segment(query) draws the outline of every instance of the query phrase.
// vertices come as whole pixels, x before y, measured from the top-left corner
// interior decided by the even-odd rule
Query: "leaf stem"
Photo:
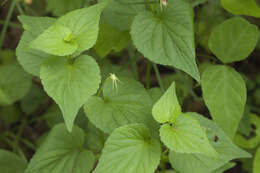
[[[13,22],[9,22],[8,26],[11,27],[19,29],[22,29],[22,26],[18,23]],[[6,24],[5,23],[5,21],[1,20],[0,21],[0,25]]]
[[[138,80],[139,78],[137,63],[136,60],[137,62],[137,58],[135,49],[132,45],[129,49],[129,56],[131,63],[131,64],[133,71],[135,79]]]
[[[150,61],[147,61],[146,75],[146,88],[149,89],[150,88],[151,74],[151,65]]]
[[[156,64],[154,63],[152,63],[154,71],[155,71],[156,77],[158,81],[160,87],[163,92],[165,91],[165,87],[164,86],[161,78],[160,73]]]
[[[19,127],[17,135],[15,136],[14,143],[14,149],[13,147],[14,152],[19,151],[19,141],[21,137],[23,130],[27,123],[27,119],[25,119],[27,118],[23,119]]]
[[[16,4],[18,0],[13,0],[10,7],[5,21],[0,37],[0,49],[2,49],[3,44],[5,37],[8,26],[13,12]]]
[[[18,3],[20,2],[16,3],[16,6],[20,14],[23,15],[25,14],[24,10],[22,9],[20,3]]]

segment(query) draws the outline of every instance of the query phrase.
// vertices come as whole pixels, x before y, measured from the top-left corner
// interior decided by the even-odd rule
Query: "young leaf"
[[[0,167],[1,173],[24,173],[24,171],[27,165],[26,161],[22,159],[15,154],[11,152],[4,150],[0,149]]]
[[[212,52],[224,63],[229,63],[246,59],[249,55],[254,49],[255,48],[258,41],[259,34],[258,27],[255,25],[251,24],[246,20],[240,17],[234,17],[224,22],[216,27],[211,34],[209,41],[209,47]]]
[[[70,1],[72,0],[46,0],[47,6],[47,11],[52,12],[53,15],[58,16],[64,15],[64,14],[68,12],[76,9],[81,8],[84,3],[84,1],[90,1],[88,0],[76,0]]]
[[[196,154],[178,153],[171,150],[169,158],[171,165],[178,171],[182,173],[190,173],[194,171],[201,173],[209,173],[222,167],[231,160],[239,158],[247,158],[251,156],[250,154],[240,149],[240,148],[233,144],[232,140],[217,126],[215,122],[204,117],[196,113],[188,113],[199,121],[201,126],[206,129],[208,139],[209,139],[211,144],[218,154],[219,158],[215,158],[206,156],[202,154]]]
[[[102,16],[108,24],[110,24],[116,28],[120,30],[130,30],[130,27],[133,21],[135,16],[140,12],[146,11],[145,10],[146,6],[144,0],[110,0],[110,1],[107,6],[104,10],[104,15]]]
[[[173,82],[166,92],[164,94],[154,105],[152,111],[153,116],[156,121],[160,123],[175,122],[179,115],[182,113],[180,105],[179,105],[175,90],[175,83]]]
[[[122,126],[113,131],[113,132],[106,141],[105,146],[102,151],[102,154],[96,169],[95,168],[94,173],[153,173],[159,164],[161,152],[160,145],[159,141],[150,137],[149,131],[144,125],[140,124],[132,124],[130,125]]]
[[[103,58],[103,57],[107,56],[110,52],[111,51],[119,52],[126,47],[130,39],[130,36],[128,32],[126,31],[120,31],[109,25],[104,22],[102,22],[100,28],[98,39],[94,47],[98,55]]]
[[[20,40],[17,48],[16,49],[16,55],[19,62],[27,72],[33,75],[38,76],[39,76],[40,71],[40,67],[42,63],[45,58],[50,57],[50,55],[45,53],[44,52],[32,49],[29,48],[29,44],[39,35],[43,32],[55,22],[55,18],[45,17],[39,17],[23,16],[19,16],[18,18],[22,23],[25,30]]]
[[[16,101],[22,98],[26,95],[30,88],[31,84],[31,76],[22,69],[19,65],[15,63],[16,64],[8,64],[0,66],[0,105],[10,105],[14,103]]]
[[[151,113],[151,106],[152,104],[151,99],[142,85],[138,82],[134,80],[129,78],[119,77],[119,81],[117,81],[117,85],[115,86],[112,79],[108,78],[105,82],[103,88],[103,98],[95,96],[90,97],[84,107],[86,115],[91,122],[103,131],[107,133],[111,133],[115,129],[123,125],[134,123],[141,123],[145,124],[153,130],[153,132],[158,131],[158,127],[156,123],[153,119]]]
[[[74,39],[74,35],[72,31],[68,28],[64,26],[58,24],[54,24],[46,30],[33,41],[31,42],[30,47],[31,48],[38,50],[40,50],[46,53],[59,56],[71,55],[77,50],[78,46],[77,42]]]
[[[211,115],[216,123],[225,131],[230,138],[232,138],[236,132],[240,121],[242,117],[244,112],[244,108],[246,101],[246,88],[245,83],[243,79],[240,74],[236,72],[233,68],[226,66],[214,65],[216,66],[211,66],[207,68],[204,72],[202,76],[202,84],[203,98],[209,110]]]
[[[253,165],[253,173],[259,173],[260,171],[260,164],[259,166],[260,160],[260,147],[259,147],[255,155]]]
[[[255,0],[221,0],[221,3],[224,8],[228,11],[233,14],[240,15],[246,15],[256,17],[260,17],[260,9]]]
[[[29,165],[25,171],[25,173],[44,173],[48,172],[63,173],[90,173],[94,165],[95,161],[95,157],[92,152],[87,150],[83,149],[84,140],[85,138],[84,131],[76,126],[75,125],[71,133],[68,132],[64,124],[59,124],[54,127],[51,131],[47,138],[37,151],[36,153],[30,161]]]
[[[46,30],[48,27],[54,24],[56,20],[55,18],[47,17],[35,17],[23,15],[19,16],[18,17],[19,21],[21,22],[24,29],[25,30],[29,32],[34,36],[32,37],[36,37]]]
[[[42,81],[44,88],[48,95],[52,97],[59,106],[62,111],[65,122],[67,127],[70,132],[75,118],[79,109],[88,99],[92,95],[98,90],[99,84],[101,80],[99,68],[95,61],[91,56],[83,55],[78,57],[72,63],[67,59],[63,57],[53,57],[49,58],[42,64],[41,68],[40,77]]]
[[[70,12],[63,16],[58,19],[56,23],[64,26],[70,29],[70,30],[73,34],[73,40],[78,44],[78,48],[75,54],[79,54],[83,51],[87,50],[92,47],[93,47],[98,37],[99,25],[100,16],[102,11],[107,4],[108,0],[104,0],[104,2],[99,3],[96,5],[91,6],[87,8],[80,9]]]
[[[190,75],[198,81],[200,80],[200,75],[196,63],[195,59],[195,55],[193,23],[193,18],[190,4],[186,1],[182,0],[171,0],[173,1],[168,1],[168,5],[162,12],[156,15],[150,12],[145,12],[141,13],[135,17],[134,21],[131,28],[131,34],[133,42],[136,47],[145,57],[154,62],[160,64],[165,65],[169,65],[175,67],[184,71]]]
[[[219,156],[218,155],[214,148],[211,146],[207,137],[205,129],[201,127],[199,121],[191,115],[188,113],[178,116],[177,118],[173,124],[165,124],[161,126],[160,130],[160,134],[161,140],[169,149],[178,153],[196,153],[205,155],[211,157],[217,158]]]

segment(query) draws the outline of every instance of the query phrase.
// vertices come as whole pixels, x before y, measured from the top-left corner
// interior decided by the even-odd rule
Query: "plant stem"
[[[25,13],[22,8],[21,9],[20,3],[16,3],[16,6],[18,10],[21,15],[24,15]]]
[[[162,81],[158,68],[156,64],[152,63],[154,71],[155,71],[156,77],[158,81],[160,87],[163,92],[165,91],[165,88]]]
[[[137,62],[137,58],[135,50],[133,46],[132,45],[129,49],[129,56],[131,63],[131,64],[133,71],[135,79],[138,80],[139,78],[138,70],[136,60]]]
[[[9,22],[8,26],[19,29],[22,29],[22,26],[18,23],[13,22]],[[0,25],[6,24],[5,23],[5,21],[1,20],[0,21]]]
[[[15,7],[15,3],[16,4],[18,0],[13,0],[9,9],[6,19],[4,24],[3,29],[0,36],[0,49],[2,49],[3,44],[5,37],[8,26],[13,12]]]
[[[15,152],[19,150],[19,141],[21,137],[23,130],[27,123],[27,120],[25,119],[23,119],[19,127],[18,132],[14,140],[14,150],[13,148],[14,152]]]
[[[150,88],[151,74],[151,64],[148,60],[147,62],[146,75],[146,88],[149,89]]]

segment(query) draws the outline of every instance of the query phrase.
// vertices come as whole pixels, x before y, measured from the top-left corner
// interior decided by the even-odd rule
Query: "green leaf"
[[[252,129],[251,134],[255,134],[252,136],[248,136],[246,137],[238,133],[235,136],[233,141],[239,146],[246,149],[255,149],[260,143],[260,120],[259,116],[254,114],[250,114],[250,126],[256,127],[254,128],[256,129]],[[243,121],[243,120],[244,119],[240,120]]]
[[[102,22],[100,28],[98,39],[94,48],[98,55],[103,58],[103,57],[107,56],[110,52],[111,51],[119,52],[126,47],[130,39],[130,36],[128,32],[124,31],[120,31],[109,25],[104,22]]]
[[[103,131],[107,133],[111,133],[115,129],[123,125],[134,123],[141,123],[145,124],[153,130],[153,132],[158,132],[158,125],[153,119],[151,114],[151,110],[152,102],[150,97],[144,88],[142,84],[132,79],[123,77],[119,77],[119,81],[117,81],[117,86],[114,86],[113,81],[110,77],[105,81],[103,88],[103,98],[96,96],[90,97],[84,107],[86,115],[92,123]]]
[[[246,101],[246,88],[245,83],[243,79],[240,74],[233,69],[227,66],[214,65],[207,68],[204,72],[202,76],[202,80],[201,82],[203,94],[203,98],[209,110],[211,115],[216,123],[225,131],[230,138],[232,138],[236,132],[240,121],[242,117],[244,112],[244,108]]]
[[[25,96],[29,90],[31,85],[31,76],[24,71],[19,65],[15,63],[16,64],[8,64],[0,66],[0,105],[10,105],[14,103],[15,101],[19,100]]]
[[[221,0],[221,3],[224,8],[228,11],[233,14],[240,15],[246,15],[256,17],[260,17],[260,9],[255,0]]]
[[[259,173],[260,171],[260,164],[259,166],[260,160],[260,147],[259,147],[255,155],[253,165],[253,173]]]
[[[239,132],[244,135],[246,136],[250,136],[250,131],[252,130],[251,123],[251,117],[250,106],[245,106],[244,113],[241,120],[239,124],[238,131]]]
[[[32,34],[26,30],[23,34],[21,39],[16,50],[17,59],[24,69],[24,70],[33,75],[38,76],[39,76],[40,71],[40,67],[45,58],[52,56],[48,54],[40,51],[29,48],[29,46],[30,42],[34,40],[34,38]]]
[[[75,54],[77,55],[86,50],[94,46],[95,42],[97,41],[99,29],[99,22],[101,13],[104,8],[107,4],[107,0],[105,0],[105,1],[89,7],[72,11],[63,16],[58,19],[56,23],[63,26],[68,28],[73,34],[73,41],[74,41],[78,44],[78,48]]]
[[[195,7],[206,2],[208,0],[190,0],[192,7]]]
[[[52,12],[53,15],[58,16],[64,15],[64,14],[68,12],[76,9],[81,8],[86,0],[72,0],[74,1],[68,0],[48,0],[46,1],[47,3],[47,11]]]
[[[29,44],[39,35],[43,32],[55,22],[55,18],[43,17],[39,17],[23,16],[19,16],[18,19],[22,22],[23,26],[26,31],[24,32],[16,50],[16,54],[19,62],[27,72],[33,74],[31,75],[39,76],[40,71],[40,67],[44,59],[50,56],[50,55],[45,53],[41,51],[34,50],[29,48]]]
[[[15,52],[13,50],[9,49],[4,49],[6,50],[0,50],[0,64],[10,64],[15,62],[16,61]]]
[[[234,167],[236,164],[235,162],[230,162],[225,165],[213,171],[213,173],[223,173],[223,172],[228,170]]]
[[[48,95],[52,97],[59,106],[63,114],[64,119],[67,127],[70,132],[75,118],[79,109],[88,99],[91,95],[95,94],[99,86],[101,80],[99,67],[93,58],[87,55],[83,55],[78,57],[71,63],[66,58],[62,57],[53,57],[49,58],[45,61],[41,67],[40,77],[42,81],[44,88]]]
[[[18,106],[13,104],[13,105],[1,107],[0,112],[1,121],[2,120],[7,123],[9,124],[19,122],[21,119],[22,113],[19,108]]]
[[[110,1],[104,11],[104,15],[102,16],[107,23],[110,24],[116,28],[122,30],[130,30],[130,27],[133,21],[135,16],[140,12],[146,11],[145,10],[145,5],[144,0],[110,0]]]
[[[22,16],[18,16],[19,21],[21,22],[24,29],[29,32],[34,36],[32,37],[36,37],[42,33],[50,26],[54,24],[56,20],[55,18],[47,17],[35,17],[31,16],[21,15]]]
[[[179,115],[182,113],[180,105],[179,105],[175,90],[175,82],[173,82],[166,92],[164,94],[154,105],[152,111],[153,116],[156,121],[160,123],[175,122]]]
[[[154,88],[152,88],[148,90],[147,91],[150,96],[152,100],[153,105],[160,99],[163,94],[162,90],[160,88],[156,87]]]
[[[233,144],[232,140],[217,126],[215,122],[204,117],[196,113],[188,113],[192,116],[197,119],[200,123],[201,127],[206,129],[208,139],[209,139],[211,144],[218,154],[219,158],[215,158],[206,156],[202,154],[193,154],[179,153],[171,151],[169,156],[170,162],[173,168],[182,173],[190,173],[195,171],[201,173],[209,173],[222,167],[231,160],[239,158],[247,158],[251,156],[250,154],[240,149],[240,148]]]
[[[196,64],[195,57],[194,37],[193,24],[193,17],[190,4],[186,1],[180,0],[176,0],[172,1],[168,1],[167,7],[160,13],[156,15],[150,12],[145,12],[141,13],[135,17],[131,30],[131,34],[133,42],[136,47],[145,57],[154,62],[160,64],[165,65],[169,65],[175,67],[184,71],[190,75],[198,81],[200,80],[199,72]]]
[[[159,164],[161,152],[160,143],[155,139],[151,138],[149,131],[144,125],[140,124],[131,124],[133,125],[128,125],[120,127],[113,131],[113,132],[106,141],[104,149],[102,150],[102,154],[99,160],[97,167],[94,171],[94,173],[153,173]]]
[[[62,112],[61,111],[58,106],[59,105],[53,104],[43,116],[43,118],[46,122],[48,126],[52,128],[53,127],[58,124],[63,122]]]
[[[72,31],[68,28],[64,26],[58,24],[54,24],[46,30],[33,41],[31,42],[30,47],[31,48],[38,50],[40,50],[46,53],[59,56],[71,55],[78,49],[78,45],[76,41],[74,39],[74,35]]]
[[[195,26],[196,36],[197,42],[207,51],[209,51],[208,42],[209,38],[211,33],[214,28],[225,20],[226,20],[227,17],[224,10],[221,6],[219,1],[210,0],[201,7],[200,8],[196,14]]]
[[[24,171],[27,165],[26,161],[25,161],[19,157],[15,154],[11,152],[4,150],[0,149],[0,167],[1,173],[24,173]]]
[[[49,102],[48,101],[48,98],[46,94],[38,85],[34,84],[32,84],[32,85],[29,92],[25,96],[21,101],[21,107],[24,112],[28,114],[30,114],[34,112],[38,108],[45,103]]]
[[[161,140],[169,149],[178,153],[196,153],[205,155],[211,157],[217,158],[218,156],[217,152],[213,148],[209,142],[208,138],[207,137],[205,128],[201,128],[199,121],[192,115],[188,113],[180,115],[177,118],[174,124],[165,124],[161,126],[160,130],[160,134]]]
[[[51,131],[44,143],[40,147],[36,153],[30,161],[29,165],[25,171],[25,173],[44,173],[48,172],[63,173],[90,173],[94,165],[95,161],[95,157],[92,152],[84,149],[83,150],[84,138],[85,140],[84,131],[76,126],[74,126],[73,130],[70,134],[66,129],[65,124],[59,124],[54,127]]]
[[[105,135],[102,131],[97,128],[89,121],[88,122],[87,127],[85,131],[86,131],[86,139],[87,139],[86,143],[86,147],[91,150],[97,153],[100,153],[103,147],[104,147],[104,143],[106,139],[107,135]]]
[[[258,40],[259,34],[258,27],[255,25],[251,24],[246,20],[240,17],[235,17],[225,21],[221,24],[216,27],[211,34],[209,41],[209,47],[212,52],[224,63],[229,63],[246,59],[254,49],[256,46]]]

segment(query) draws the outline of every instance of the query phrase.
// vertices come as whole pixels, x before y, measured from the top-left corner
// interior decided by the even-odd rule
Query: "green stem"
[[[158,81],[160,87],[163,92],[165,91],[165,87],[164,86],[161,78],[160,73],[156,64],[152,63],[154,71],[155,71],[155,74]]]
[[[22,26],[18,23],[13,22],[9,22],[8,26],[11,27],[19,29],[22,29]],[[0,21],[0,25],[6,24],[5,23],[5,21],[1,20]]]
[[[131,63],[131,64],[133,71],[135,79],[138,80],[139,78],[138,70],[137,63],[136,64],[137,58],[136,53],[134,47],[130,47],[129,50],[129,56]]]
[[[15,140],[18,138],[18,141],[20,141],[24,144],[29,148],[33,150],[36,150],[36,146],[32,143],[26,139],[25,139],[21,137],[17,136],[11,132],[5,132],[5,137],[10,137]],[[13,143],[12,145],[14,145]]]
[[[18,0],[13,0],[10,7],[8,12],[7,17],[4,24],[0,37],[0,49],[2,49],[3,44],[5,37],[8,26],[13,12],[15,7],[15,3],[16,4]]]
[[[21,8],[20,3],[16,3],[16,6],[18,10],[21,15],[25,15],[25,13],[23,9]]]
[[[21,137],[23,130],[27,123],[27,120],[25,119],[23,119],[19,127],[18,132],[14,140],[14,152],[18,151],[19,149],[19,141]]]
[[[151,74],[151,64],[148,60],[147,64],[146,73],[146,88],[149,89],[150,88]]]

